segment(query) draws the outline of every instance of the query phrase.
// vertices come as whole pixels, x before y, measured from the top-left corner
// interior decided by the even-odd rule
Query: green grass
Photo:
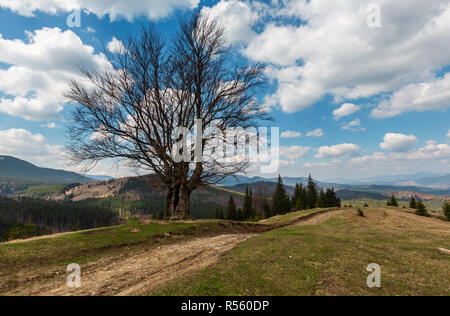
[[[365,205],[363,204],[367,204],[372,207],[385,207],[388,200],[388,198],[387,197],[386,200],[378,200],[367,198],[360,198],[362,199],[357,199],[347,200],[342,203],[347,205],[351,203],[353,207],[361,207]],[[424,203],[428,210],[439,213],[443,212],[442,211],[442,205],[444,201],[441,199],[435,199],[428,201],[424,201]],[[404,207],[408,208],[409,206],[409,201],[405,201],[399,200],[398,202],[400,207]]]
[[[299,218],[310,215],[315,213],[323,211],[327,209],[311,209],[313,210],[308,210],[290,213],[282,216],[278,216],[264,221],[263,223],[266,224],[275,224],[284,222],[288,222],[297,218]]]
[[[165,234],[182,235],[189,237],[220,233],[223,229],[218,222],[184,223],[171,222],[166,224],[154,223],[144,225],[131,222],[131,224],[66,234],[60,236],[13,243],[6,243],[0,244],[0,274],[17,271],[26,267],[41,266],[60,266],[75,262],[80,263],[90,262],[102,257],[112,255],[142,247],[151,247],[163,243],[171,242],[173,238],[165,238]]]
[[[59,185],[49,185],[31,186],[27,188],[27,189],[23,191],[17,192],[17,194],[28,197],[33,198],[41,198],[55,194],[60,192],[63,188],[67,186],[66,184],[63,184]]]
[[[355,209],[349,209],[320,225],[300,226],[293,226],[268,232],[248,240],[221,258],[219,263],[201,272],[189,276],[168,285],[151,294],[156,295],[207,296],[212,295],[264,296],[281,295],[295,296],[302,295],[450,295],[450,257],[437,251],[437,247],[450,248],[450,224],[442,221],[421,218],[390,209],[364,209],[366,217],[359,217]],[[382,270],[382,289],[369,289],[365,282],[370,273],[365,270],[370,263],[378,263]]]
[[[232,194],[233,195],[243,197],[245,196],[245,194],[240,192],[235,191],[222,187],[214,185],[211,185],[211,187],[220,191],[221,191]]]

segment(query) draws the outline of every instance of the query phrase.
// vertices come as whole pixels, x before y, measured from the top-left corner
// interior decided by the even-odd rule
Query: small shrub
[[[425,217],[429,216],[428,211],[424,204],[422,200],[419,200],[418,204],[417,202],[416,215],[422,216],[426,216]]]
[[[445,217],[449,222],[450,220],[450,202],[446,201],[443,205],[443,213]]]
[[[362,211],[359,207],[357,211],[358,215],[358,216],[363,217],[365,217],[365,215],[363,211]]]

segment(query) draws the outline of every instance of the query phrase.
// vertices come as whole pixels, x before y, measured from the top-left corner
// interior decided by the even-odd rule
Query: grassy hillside
[[[450,223],[421,217],[395,210],[370,208],[365,211],[366,217],[359,217],[355,209],[347,209],[323,223],[317,225],[293,226],[271,231],[245,241],[223,257],[217,264],[203,271],[177,281],[153,293],[153,295],[283,295],[295,296],[302,295],[450,295],[448,287],[450,278],[450,256],[439,252],[437,247],[450,248]],[[369,289],[365,283],[369,273],[365,270],[370,263],[378,263],[382,270],[382,289]]]
[[[73,172],[38,167],[25,161],[9,156],[0,156],[0,182],[5,183],[10,182],[29,183],[30,185],[41,184],[58,184],[81,183],[87,183],[92,181],[92,180]]]
[[[438,251],[438,247],[450,249],[450,222],[415,216],[399,209],[387,208],[364,208],[364,217],[359,216],[354,208],[291,213],[264,221],[259,224],[235,223],[224,221],[174,222],[131,222],[126,225],[60,235],[19,242],[0,244],[0,294],[38,293],[50,284],[54,290],[70,294],[64,285],[66,265],[75,262],[83,266],[83,280],[94,289],[103,289],[101,293],[82,288],[80,293],[89,295],[122,293],[138,283],[153,290],[142,294],[194,296],[199,295],[366,295],[450,295],[448,288],[450,257]],[[185,272],[166,279],[164,272],[153,270],[153,252],[164,257],[160,260],[170,260],[170,255],[164,255],[164,249],[174,254],[184,251],[184,245],[217,240],[213,236],[231,235],[247,236],[230,251],[205,265],[195,261],[201,253],[194,255],[187,251],[168,266],[162,265],[174,273],[180,269]],[[370,263],[380,264],[382,271],[382,288],[369,289],[365,283],[369,273],[365,270]],[[127,270],[142,273],[135,281],[128,282]],[[155,288],[153,272],[163,277]],[[97,277],[101,277],[104,283],[98,284]],[[133,268],[135,260],[139,260],[140,264]]]
[[[343,203],[348,205],[351,204],[355,207],[362,207],[366,204],[372,207],[382,207],[386,206],[387,198],[381,199],[383,200],[378,199],[364,198],[356,198],[354,199],[349,199],[344,201]],[[438,213],[442,213],[442,205],[444,201],[439,198],[425,201],[423,201],[428,210]],[[407,208],[409,207],[409,201],[398,200],[399,206]]]

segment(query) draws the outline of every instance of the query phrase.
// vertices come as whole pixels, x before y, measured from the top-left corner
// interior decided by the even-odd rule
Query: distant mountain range
[[[314,180],[320,188],[335,188],[343,198],[367,196],[380,199],[395,192],[402,196],[407,196],[415,193],[427,195],[444,195],[449,194],[450,184],[450,174],[445,176],[426,173],[419,173],[412,175],[391,176],[353,181],[347,181],[343,179],[333,179],[337,181],[325,182]],[[25,161],[9,156],[0,156],[0,192],[12,193],[23,190],[29,186],[45,184],[72,184],[76,183],[85,184],[98,181],[114,180],[114,178],[106,176],[85,176],[72,172],[38,167]],[[263,186],[269,195],[274,191],[278,178],[249,177],[238,175],[226,179],[218,184],[222,187],[237,192],[244,192],[247,185],[255,192]],[[296,183],[308,184],[308,177],[284,177],[283,182],[288,193],[292,194]]]
[[[0,156],[0,181],[13,181],[28,182],[40,184],[60,184],[83,183],[87,183],[95,181],[95,180],[81,175],[74,172],[70,172],[62,170],[58,170],[38,167],[28,162],[9,156]]]
[[[382,185],[407,186],[424,187],[439,189],[450,189],[450,174],[444,175],[440,174],[436,174],[424,172],[420,172],[415,174],[405,175],[398,175],[386,176],[362,179],[355,180],[341,179],[334,179],[328,180],[335,182],[352,185],[361,185],[365,184]]]

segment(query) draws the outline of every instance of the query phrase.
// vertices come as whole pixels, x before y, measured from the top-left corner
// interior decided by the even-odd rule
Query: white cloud
[[[288,138],[286,139],[298,138],[302,136],[303,135],[299,132],[293,131],[286,131],[281,134],[281,138]]]
[[[47,123],[40,126],[44,128],[54,129],[59,127],[56,123],[52,122]]]
[[[355,144],[351,144],[345,143],[346,144],[341,144],[333,146],[323,146],[318,149],[318,154],[317,152],[316,158],[327,158],[334,157],[332,158],[347,156],[352,156],[357,154],[361,147]]]
[[[321,137],[325,135],[324,131],[321,129],[316,129],[316,130],[308,132],[306,136],[309,137]]]
[[[408,153],[401,153],[394,156],[399,159],[416,160],[434,160],[439,159],[446,158],[450,157],[450,144],[439,144],[434,141],[428,141],[426,146],[420,148],[416,151]]]
[[[120,17],[124,17],[131,21],[134,17],[141,16],[145,16],[151,19],[157,19],[166,17],[173,13],[175,9],[192,9],[198,6],[200,0],[128,0],[126,1],[120,0],[99,1],[85,0],[23,0],[19,1],[13,0],[0,0],[0,7],[9,9],[21,15],[31,17],[38,11],[50,14],[68,13],[78,9],[82,9],[90,13],[93,13],[100,17],[108,15],[112,21]]]
[[[352,121],[347,123],[343,123],[342,125],[342,129],[345,130],[349,130],[354,132],[361,131],[366,131],[364,130],[366,129],[361,126],[361,122],[359,118],[356,119]]]
[[[395,133],[387,133],[384,138],[384,142],[380,144],[381,148],[390,152],[406,152],[410,150],[412,146],[414,146],[418,141],[417,137],[413,135],[407,135]]]
[[[450,129],[449,131],[446,136],[447,136],[448,139],[450,139]]]
[[[351,159],[351,161],[349,162],[356,163],[367,163],[373,161],[385,161],[389,158],[388,157],[385,153],[380,152],[376,152],[371,155],[355,158]]]
[[[49,144],[47,139],[42,134],[33,134],[29,131],[24,129],[9,129],[7,130],[0,130],[0,155],[6,155],[15,157],[29,162],[41,167],[45,167],[55,169],[60,169],[72,171],[80,173],[84,168],[69,166],[64,146]],[[148,173],[144,171],[129,167],[126,162],[117,164],[110,160],[99,162],[90,172],[90,174],[103,175],[108,175],[116,177],[120,177],[142,175]]]
[[[280,147],[280,156],[284,157],[290,160],[293,160],[301,158],[307,155],[311,149],[310,147],[292,146],[288,146],[290,147]]]
[[[111,41],[107,44],[107,50],[112,53],[123,53],[127,50],[126,49],[122,41],[119,40],[115,37],[113,37]]]
[[[392,164],[397,162],[414,161],[434,161],[439,160],[450,157],[450,145],[446,144],[439,144],[434,141],[428,141],[424,147],[422,147],[415,151],[405,152],[393,152],[388,155],[384,153],[378,152],[371,155],[366,156],[352,159],[350,162],[359,164],[363,163],[380,162],[384,162],[388,164]]]
[[[88,33],[94,33],[97,31],[91,27],[87,27],[86,30]]]
[[[333,111],[333,115],[336,120],[338,120],[346,116],[348,116],[360,111],[360,107],[354,104],[348,103],[344,103],[340,108]]]
[[[387,100],[380,103],[377,108],[373,110],[371,116],[375,118],[387,118],[396,116],[406,112],[416,111],[419,112],[434,110],[443,110],[450,107],[450,73],[447,73],[443,78],[433,79],[417,84],[410,84],[405,86],[396,92]]]
[[[444,39],[450,37],[450,3],[446,0],[415,0],[413,5],[407,2],[395,0],[378,0],[382,10],[383,25],[380,29],[367,27],[367,2],[358,0],[337,1],[331,0],[287,0],[285,1],[272,1],[272,14],[277,22],[268,23],[264,28],[249,44],[243,52],[249,59],[271,63],[274,70],[268,72],[271,78],[278,83],[278,91],[267,98],[266,102],[271,105],[279,105],[286,112],[290,113],[304,109],[319,101],[327,94],[335,96],[336,102],[369,97],[385,92],[393,92],[408,84],[429,80],[434,77],[433,71],[450,63],[450,47]],[[292,19],[304,21],[301,25],[292,23]],[[291,73],[289,77],[285,76],[286,72]],[[283,20],[282,17],[294,18]]]
[[[37,121],[60,118],[59,113],[63,108],[63,96],[67,89],[66,80],[79,77],[79,64],[89,69],[101,69],[109,64],[103,54],[94,54],[94,48],[83,44],[80,38],[70,30],[64,31],[58,28],[44,28],[33,32],[28,32],[28,42],[4,39],[0,33],[0,61],[11,66],[7,69],[0,69],[0,91],[5,95],[0,98],[0,111],[10,115],[17,116],[33,121]]]
[[[210,18],[217,19],[225,29],[227,39],[232,43],[248,42],[256,35],[252,28],[252,27],[258,20],[259,15],[255,7],[254,7],[248,2],[236,0],[222,0],[210,8],[205,6],[202,10],[202,14],[208,15]]]
[[[13,156],[22,159],[29,161],[36,164],[48,166],[61,166],[61,161],[58,159],[63,159],[64,155],[64,148],[61,146],[53,146],[48,143],[46,138],[40,134],[34,134],[24,129],[11,129],[7,130],[0,130],[0,139],[2,140],[0,143],[0,154]]]

